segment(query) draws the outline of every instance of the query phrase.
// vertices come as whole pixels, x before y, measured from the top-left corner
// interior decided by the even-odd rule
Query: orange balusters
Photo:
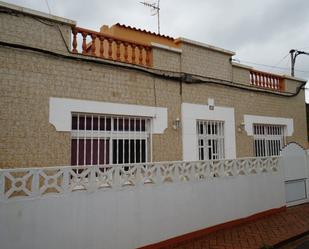
[[[77,35],[78,31],[75,29],[72,30],[73,36],[73,40],[72,45],[73,49],[72,50],[73,53],[77,53],[78,52],[77,49]]]
[[[95,41],[97,36],[95,34],[91,34],[92,41],[91,46],[91,53],[94,57],[96,54],[96,48]]]
[[[126,41],[124,44],[124,50],[125,48],[124,53],[124,58],[126,63],[128,63],[128,44]]]
[[[113,39],[109,38],[111,39],[108,39],[108,47],[109,45],[108,52],[108,58],[111,59],[112,59],[112,47]]]
[[[280,91],[284,90],[284,85],[283,78],[277,75],[262,72],[253,70],[251,71],[250,72],[250,84],[258,87],[275,90],[280,90]]]
[[[100,44],[100,57],[104,58],[104,42],[103,44],[104,40],[104,37],[103,36],[99,36]]]
[[[121,41],[117,40],[116,41],[116,60],[119,61],[120,61],[120,47]]]
[[[87,33],[83,32],[82,33],[83,40],[82,45],[82,52],[83,54],[87,54],[87,46],[86,41]]]
[[[136,59],[135,51],[136,45],[135,44],[131,44],[132,50],[132,63],[135,64],[136,63],[135,59]]]
[[[138,46],[139,52],[139,64],[142,65],[143,65],[143,55],[142,57],[143,47],[142,46]]]
[[[77,27],[73,27],[72,30],[73,39],[72,44],[72,53],[80,53],[84,55],[90,55],[106,59],[114,60],[122,62],[141,65],[150,67],[152,58],[152,51],[151,47],[146,44],[139,43],[132,41],[124,39],[120,39],[110,35],[81,28]],[[82,36],[82,42],[81,47],[78,43],[79,41],[78,36]],[[87,43],[87,39],[88,35],[91,39],[91,41]],[[79,51],[80,47],[82,51]]]
[[[150,66],[150,51],[151,51],[150,47],[146,47],[146,66]]]

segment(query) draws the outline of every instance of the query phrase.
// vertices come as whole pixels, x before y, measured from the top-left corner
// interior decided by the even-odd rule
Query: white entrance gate
[[[302,147],[295,143],[290,143],[285,147],[284,147],[281,153],[282,157],[282,163],[284,175],[285,185],[285,190],[287,206],[297,205],[302,203],[309,202],[309,177],[308,160],[307,153]]]

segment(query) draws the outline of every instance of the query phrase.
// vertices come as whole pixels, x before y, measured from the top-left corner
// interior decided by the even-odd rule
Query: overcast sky
[[[288,53],[291,48],[309,52],[309,0],[201,0],[160,0],[161,34],[177,37],[184,37],[231,50],[236,52],[235,59],[242,63],[264,70],[285,74],[290,74],[290,58]],[[157,28],[157,16],[151,16],[151,10],[140,3],[141,0],[33,0],[3,0],[7,2],[49,13],[46,1],[47,1],[52,14],[75,20],[80,27],[97,30],[104,24],[111,25],[118,22],[124,24],[156,32]],[[297,57],[295,76],[309,80],[309,56],[301,55]],[[147,0],[152,4],[157,0]],[[309,104],[309,94],[307,94],[307,101]]]

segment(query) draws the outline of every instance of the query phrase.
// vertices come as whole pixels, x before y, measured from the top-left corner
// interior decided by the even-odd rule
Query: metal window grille
[[[198,146],[199,160],[212,160],[223,159],[225,154],[224,149],[224,123],[225,122],[221,121],[198,120],[197,123],[198,142]]]
[[[118,116],[91,114],[72,113],[71,141],[71,165],[96,165],[113,164],[136,163],[149,162],[151,153],[151,119],[144,117]]]
[[[254,124],[253,128],[254,136],[254,150],[255,156],[259,157],[272,156],[279,155],[282,148],[285,143],[285,138],[284,133],[285,127],[280,125],[272,125],[258,124]]]

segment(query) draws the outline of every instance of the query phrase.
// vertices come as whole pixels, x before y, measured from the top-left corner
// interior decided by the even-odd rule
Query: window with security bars
[[[72,114],[71,147],[71,165],[95,165],[114,164],[137,163],[147,162],[150,160],[151,128],[151,119],[144,117],[118,116],[90,114],[83,114]]]
[[[274,156],[279,155],[282,148],[285,142],[284,129],[285,127],[281,125],[270,125],[258,124],[254,124],[253,126],[254,138],[254,153],[256,157]]]
[[[199,160],[212,160],[223,159],[225,154],[224,149],[224,123],[225,122],[221,121],[198,120],[197,123],[198,146]]]

